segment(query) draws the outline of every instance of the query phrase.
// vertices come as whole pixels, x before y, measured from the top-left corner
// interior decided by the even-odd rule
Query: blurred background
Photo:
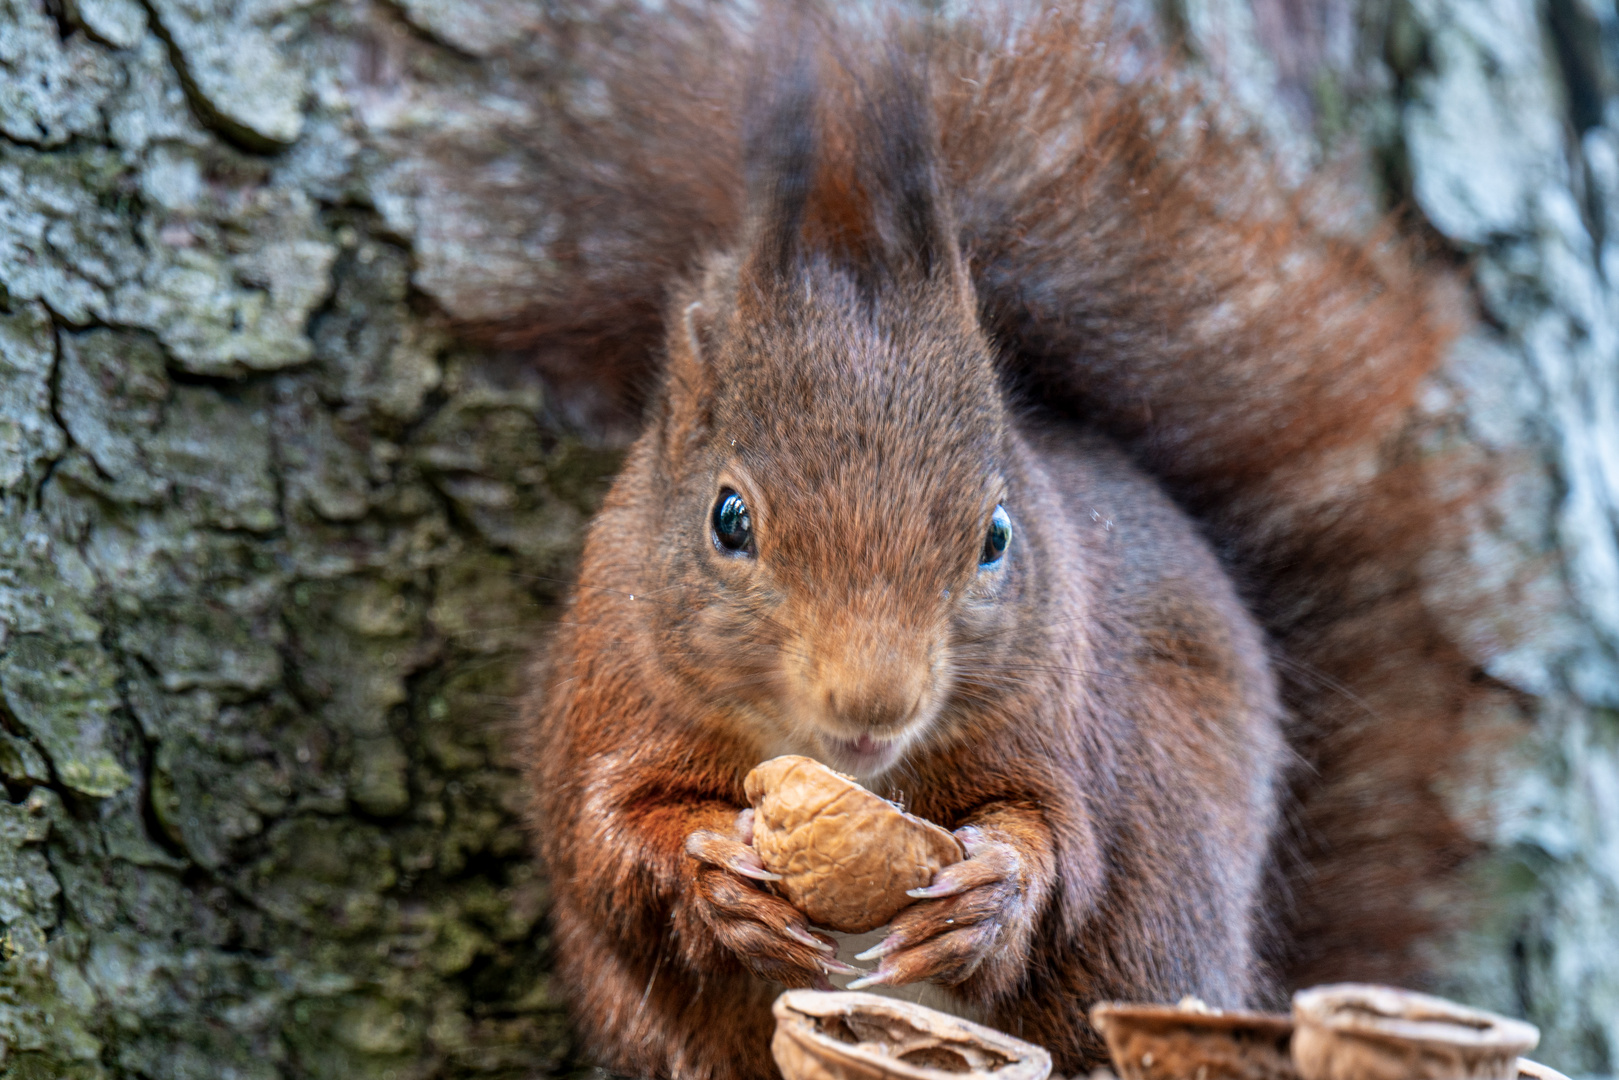
[[[454,327],[517,312],[548,274],[546,212],[469,195],[457,162],[426,149],[446,135],[480,150],[481,184],[516,183],[543,153],[547,94],[581,93],[566,42],[591,26],[591,10],[516,0],[0,0],[0,779],[0,1078],[532,1077],[578,1068],[547,972],[546,886],[530,865],[504,730],[525,660],[564,593],[582,529],[634,427],[584,386],[548,386],[525,358],[471,345]],[[1431,988],[1541,1025],[1541,1059],[1577,1076],[1619,1069],[1619,8],[1603,0],[1143,0],[1120,9],[1226,96],[1292,175],[1337,169],[1363,202],[1346,210],[1370,219],[1390,210],[1456,274],[1475,318],[1419,406],[1436,445],[1503,478],[1417,587],[1498,693],[1470,719],[1492,751],[1448,770],[1440,796],[1469,831],[1472,909],[1425,950]],[[514,148],[514,127],[541,133]]]

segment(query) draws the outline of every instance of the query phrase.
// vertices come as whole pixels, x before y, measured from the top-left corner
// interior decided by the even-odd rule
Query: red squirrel
[[[641,433],[588,532],[575,594],[522,713],[535,834],[552,886],[557,972],[588,1053],[619,1072],[700,1080],[771,1076],[769,1003],[782,986],[823,985],[827,973],[863,971],[857,986],[935,982],[988,1022],[1048,1048],[1060,1073],[1106,1060],[1085,1011],[1105,998],[1250,1005],[1274,997],[1276,963],[1296,974],[1299,954],[1265,944],[1320,917],[1309,882],[1357,880],[1326,850],[1286,906],[1272,894],[1325,828],[1288,768],[1299,752],[1330,782],[1320,745],[1360,762],[1386,734],[1347,734],[1355,708],[1411,675],[1378,634],[1433,635],[1392,586],[1362,580],[1435,516],[1410,490],[1336,477],[1374,468],[1448,333],[1431,290],[1397,248],[1333,235],[1270,172],[1258,147],[1221,131],[1205,109],[1084,15],[1044,9],[1004,25],[887,21],[876,45],[825,16],[766,10],[764,45],[752,53],[714,49],[738,31],[713,8],[670,5],[580,59],[610,99],[595,128],[578,125],[549,183],[577,273],[508,338],[575,352],[604,381],[656,352],[659,369]],[[786,752],[816,757],[958,834],[969,858],[940,872],[875,949],[851,958],[773,891],[749,843],[742,779],[757,762]],[[1452,726],[1465,667],[1433,645],[1422,658],[1433,685],[1382,716]],[[1357,519],[1372,498],[1383,519]]]

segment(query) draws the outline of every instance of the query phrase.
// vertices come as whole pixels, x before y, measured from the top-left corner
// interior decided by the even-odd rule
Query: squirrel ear
[[[685,345],[692,359],[700,362],[705,350],[704,341],[711,330],[712,324],[711,316],[701,301],[692,301],[683,309],[681,317],[682,328],[685,335]]]
[[[714,377],[712,366],[705,355],[707,342],[711,339],[712,317],[701,301],[692,301],[683,308],[669,330],[660,421],[666,460],[678,460],[688,448],[712,428]]]

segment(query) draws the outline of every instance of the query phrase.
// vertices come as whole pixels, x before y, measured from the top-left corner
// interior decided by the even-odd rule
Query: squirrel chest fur
[[[769,1003],[782,986],[816,986],[854,961],[769,888],[749,839],[742,778],[760,761],[785,753],[812,756],[958,834],[969,857],[946,869],[864,957],[867,985],[935,984],[992,1024],[1050,1048],[1058,1072],[1073,1073],[1105,1060],[1084,1011],[1099,999],[1171,1001],[1192,993],[1217,1006],[1244,1006],[1267,991],[1256,955],[1264,875],[1283,786],[1282,706],[1265,636],[1197,526],[1086,414],[1037,405],[1010,389],[1028,371],[1099,388],[1174,380],[1173,355],[1134,374],[1109,360],[1131,328],[1097,313],[1144,304],[1147,322],[1175,306],[1163,276],[1121,280],[1106,244],[1129,200],[1031,217],[1051,177],[997,178],[995,161],[962,158],[965,122],[947,124],[953,83],[922,62],[931,44],[899,43],[875,59],[822,47],[803,24],[778,37],[812,39],[758,64],[772,74],[743,110],[732,240],[666,285],[662,375],[641,436],[589,531],[575,595],[524,717],[537,840],[552,883],[558,972],[590,1053],[621,1072],[704,1080],[771,1076]],[[1169,355],[1220,332],[1250,337],[1210,348],[1262,346],[1243,322],[1261,292],[1185,297],[1215,314],[1160,325]],[[1238,454],[1207,436],[1170,402],[1166,427],[1196,452]],[[1006,61],[1041,81],[1051,54]],[[1229,386],[1218,378],[1181,394],[1214,402]],[[1020,249],[985,223],[1017,223]],[[1094,263],[1053,268],[1091,250]]]

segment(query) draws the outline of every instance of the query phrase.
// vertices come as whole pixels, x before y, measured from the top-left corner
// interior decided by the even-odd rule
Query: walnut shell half
[[[1091,1008],[1091,1024],[1103,1035],[1119,1076],[1126,1080],[1183,1080],[1192,1076],[1204,1080],[1299,1080],[1288,1051],[1293,1025],[1289,1015],[1236,1011],[1212,1010],[1191,998],[1176,1006],[1114,1003],[1102,1003]]]
[[[912,901],[905,892],[929,884],[938,870],[964,858],[960,843],[939,826],[906,813],[850,779],[809,758],[789,755],[771,759],[754,768],[744,780],[745,794],[755,810],[753,844],[767,870],[782,876],[778,886],[784,896],[816,925],[858,934],[883,925]]]
[[[996,1030],[913,1003],[864,993],[789,990],[777,998],[772,1010],[777,1022],[771,1050],[784,1080],[1046,1080],[1052,1067],[1048,1051]]]
[[[1294,1033],[1291,1056],[1304,1080],[1513,1080],[1520,1075],[1519,1055],[1537,1045],[1539,1031],[1532,1025],[1421,993],[1365,984],[1333,984],[1298,992],[1293,999]]]

